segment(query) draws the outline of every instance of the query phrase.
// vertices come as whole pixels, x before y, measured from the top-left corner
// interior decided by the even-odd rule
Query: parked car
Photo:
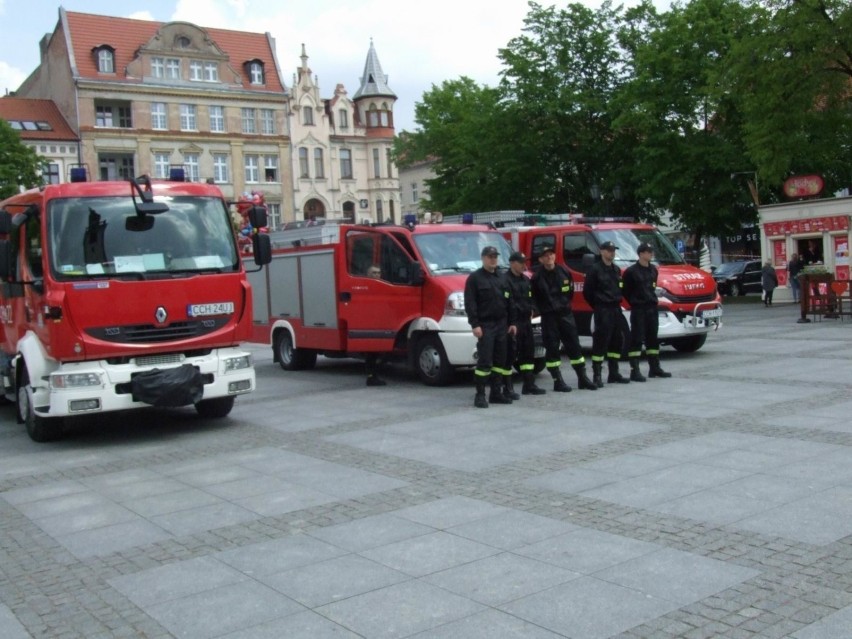
[[[759,260],[729,262],[719,265],[713,272],[713,277],[716,282],[719,293],[723,295],[738,296],[751,292],[759,293],[762,289],[761,274],[762,266]]]

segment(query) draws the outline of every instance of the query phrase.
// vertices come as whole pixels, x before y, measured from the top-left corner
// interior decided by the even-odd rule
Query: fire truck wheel
[[[691,353],[699,350],[704,344],[706,342],[707,334],[701,334],[688,337],[671,340],[670,344],[679,352]]]
[[[228,415],[234,406],[235,400],[235,396],[228,396],[203,400],[195,404],[195,409],[200,417],[214,419],[222,418]]]
[[[430,386],[438,386],[447,385],[453,378],[453,369],[449,362],[442,344],[437,336],[427,334],[417,340],[414,353],[414,363],[418,376],[423,383]]]
[[[294,348],[292,337],[287,330],[283,329],[275,335],[275,354],[280,365],[284,370],[293,371],[313,368],[316,362],[317,356],[316,350]]]
[[[36,415],[33,406],[33,391],[28,379],[25,374],[18,389],[17,400],[19,417],[25,424],[28,434],[33,441],[41,443],[56,440],[62,435],[63,420],[59,418],[47,419]]]

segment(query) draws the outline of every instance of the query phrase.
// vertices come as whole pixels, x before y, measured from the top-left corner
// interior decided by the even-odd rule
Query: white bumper
[[[659,313],[659,319],[658,338],[661,340],[705,334],[713,330],[718,330],[722,325],[722,308],[715,309],[715,303],[706,309],[702,309],[700,305],[691,313],[680,321],[673,312],[660,308]],[[708,313],[712,313],[714,317],[704,316]]]
[[[62,364],[51,372],[95,376],[101,380],[101,384],[63,388],[50,387],[47,383],[34,387],[34,404],[38,415],[45,417],[59,417],[97,412],[108,412],[147,407],[146,403],[135,401],[129,390],[132,375],[158,368],[162,370],[186,364],[195,366],[205,378],[203,389],[203,400],[250,393],[256,386],[255,371],[251,362],[251,354],[239,348],[213,349],[209,354],[195,357],[185,357],[181,355],[168,355],[136,358],[125,364],[111,364],[105,360]],[[231,370],[226,369],[226,361],[248,357],[248,367]]]

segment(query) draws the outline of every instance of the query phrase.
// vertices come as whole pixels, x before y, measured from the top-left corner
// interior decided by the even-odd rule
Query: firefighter
[[[551,246],[544,246],[538,259],[540,264],[533,275],[531,283],[534,301],[541,315],[541,323],[546,355],[546,366],[554,381],[554,392],[571,392],[571,387],[566,384],[561,373],[560,339],[564,345],[577,376],[579,389],[597,390],[597,386],[587,377],[576,325],[571,308],[573,293],[573,278],[567,269],[556,263],[555,249]]]
[[[507,357],[504,369],[510,371],[516,358],[523,381],[521,393],[525,395],[544,395],[546,391],[535,384],[534,361],[534,340],[531,320],[533,307],[531,284],[525,273],[526,256],[520,252],[514,252],[509,256],[510,270],[505,274],[510,291],[516,325],[516,336],[508,339]],[[511,375],[504,377],[506,393],[514,400],[520,399],[520,395],[514,392]]]
[[[485,246],[481,252],[482,266],[468,276],[465,286],[464,299],[466,313],[474,335],[477,339],[478,358],[474,373],[476,390],[474,404],[477,408],[487,408],[490,404],[512,404],[512,399],[504,394],[504,378],[512,372],[502,368],[506,358],[508,335],[515,333],[514,318],[509,289],[504,276],[497,270],[499,251],[493,246]],[[485,388],[490,381],[490,396],[486,399]]]
[[[592,350],[593,381],[597,388],[603,388],[602,370],[604,360],[607,359],[608,371],[607,383],[629,383],[629,380],[622,376],[618,370],[622,344],[621,320],[622,282],[620,268],[614,264],[615,253],[618,249],[612,241],[605,241],[600,246],[600,259],[596,261],[586,275],[583,291],[583,296],[593,310],[594,328]]]
[[[649,243],[642,243],[637,247],[638,261],[626,269],[623,277],[624,295],[631,307],[631,341],[628,353],[631,369],[630,381],[640,382],[647,381],[640,371],[639,362],[643,342],[644,342],[649,363],[649,377],[667,378],[672,375],[661,368],[659,360],[658,321],[658,299],[656,294],[657,268],[652,262],[654,254],[653,249]]]
[[[378,364],[378,355],[375,353],[367,353],[365,359],[366,386],[385,386],[386,382],[378,376],[377,370]],[[368,277],[375,279],[381,279],[382,275],[380,266],[374,264],[369,267],[367,271]]]

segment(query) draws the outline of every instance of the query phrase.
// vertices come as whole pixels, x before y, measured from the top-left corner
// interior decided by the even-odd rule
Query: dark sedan
[[[740,261],[723,263],[716,268],[713,274],[720,294],[734,296],[744,295],[750,292],[760,293],[762,289],[761,276],[762,265],[758,259],[751,261]]]

